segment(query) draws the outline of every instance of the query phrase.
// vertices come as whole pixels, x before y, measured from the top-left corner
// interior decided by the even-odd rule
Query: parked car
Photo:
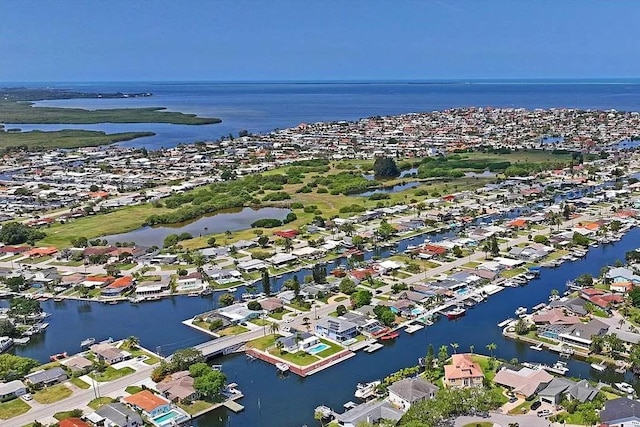
[[[539,417],[546,417],[551,415],[551,411],[547,409],[539,411],[537,413],[538,418]]]
[[[539,401],[534,402],[531,406],[531,410],[536,410],[543,404]]]
[[[23,395],[22,394],[21,398],[26,401],[31,401],[32,399],[32,398],[31,394],[28,393]]]
[[[512,397],[509,399],[509,403],[514,403],[519,399],[515,397]]]

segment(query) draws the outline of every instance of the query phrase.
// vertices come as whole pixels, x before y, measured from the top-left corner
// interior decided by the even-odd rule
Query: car
[[[290,318],[286,318],[285,321],[285,323],[289,323],[293,320]]]
[[[546,417],[550,415],[551,415],[551,411],[547,409],[539,411],[537,413],[538,418],[539,417]]]
[[[514,397],[512,397],[509,399],[509,403],[514,403],[518,401],[518,398]]]
[[[543,404],[539,401],[537,401],[533,403],[530,408],[532,409],[530,410],[536,410]]]
[[[291,328],[288,326],[284,326],[282,329],[283,332],[290,332]]]
[[[32,399],[32,398],[31,394],[28,393],[23,395],[22,394],[21,398],[26,401],[31,401]]]

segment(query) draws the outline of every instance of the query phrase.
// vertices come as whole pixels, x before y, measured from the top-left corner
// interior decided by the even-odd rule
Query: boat
[[[597,363],[591,363],[590,366],[593,369],[600,372],[606,370],[606,365]]]
[[[629,384],[625,382],[620,382],[614,384],[616,388],[617,388],[625,393],[630,394],[634,394],[635,392],[634,387]]]
[[[52,300],[55,302],[60,302],[64,301],[64,298],[60,297],[57,297]]]
[[[396,332],[391,332],[381,336],[380,337],[379,339],[384,340],[392,340],[398,337],[400,333]]]
[[[381,344],[376,342],[377,343],[374,343],[365,348],[364,351],[368,353],[371,353],[375,351],[381,349],[379,348],[385,347]]]
[[[466,309],[460,307],[456,307],[452,309],[446,312],[445,311],[445,316],[450,320],[456,319],[460,317],[463,317],[466,313]]]
[[[423,325],[419,325],[413,324],[415,325],[411,325],[406,328],[405,331],[406,332],[411,334],[419,330],[424,328],[424,326]]]
[[[64,352],[56,354],[50,356],[50,360],[52,361],[56,361],[67,358],[68,357],[68,353],[67,352]]]
[[[188,292],[188,297],[199,297],[200,295],[200,293],[198,292],[190,292],[189,294]]]
[[[89,338],[82,340],[80,344],[81,348],[87,348],[94,344],[96,341],[96,339],[92,337],[90,338]]]
[[[14,344],[14,340],[12,338],[8,337],[0,337],[0,353],[8,349]]]
[[[129,298],[130,303],[134,304],[138,304],[140,302],[144,301],[144,297],[142,297],[136,296],[138,297],[133,297]]]
[[[207,287],[205,289],[204,288],[200,294],[202,296],[209,296],[213,294],[213,290],[211,288]]]
[[[277,362],[276,365],[275,365],[278,371],[284,373],[288,371],[289,371],[290,367],[288,364],[281,362]]]
[[[515,314],[520,317],[521,317],[526,314],[528,309],[525,307],[519,307],[515,310]]]
[[[506,326],[510,323],[514,321],[514,319],[513,318],[510,318],[506,319],[497,324],[497,326],[501,328]]]
[[[355,397],[361,399],[365,399],[371,396],[375,393],[376,387],[381,384],[381,381],[375,381],[367,383],[362,384],[362,383],[357,384],[355,394],[354,392]]]
[[[13,340],[15,345],[23,345],[27,344],[30,340],[30,337],[23,337],[19,338],[14,338]]]
[[[120,302],[117,300],[112,300],[114,301],[110,301],[109,304],[112,305],[116,305]]]
[[[542,365],[542,368],[547,371],[561,375],[565,375],[566,373],[569,369],[566,362],[560,361],[558,361],[551,366],[546,365]]]

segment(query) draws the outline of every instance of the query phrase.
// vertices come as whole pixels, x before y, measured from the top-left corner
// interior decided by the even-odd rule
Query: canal
[[[391,372],[417,363],[417,358],[425,354],[428,344],[432,344],[436,350],[442,345],[458,344],[460,353],[468,351],[473,344],[476,353],[488,353],[486,346],[491,343],[497,344],[496,357],[551,364],[559,358],[555,353],[532,351],[528,345],[503,338],[496,323],[512,316],[518,306],[531,307],[546,300],[553,288],[563,291],[566,281],[584,273],[599,275],[601,267],[623,259],[626,251],[636,248],[640,233],[640,229],[635,228],[615,244],[591,248],[587,256],[581,260],[565,263],[556,269],[542,268],[541,275],[524,287],[506,289],[468,311],[465,317],[456,321],[439,320],[435,324],[412,335],[402,332],[398,340],[371,354],[364,353],[308,378],[300,378],[291,374],[285,377],[278,377],[273,366],[259,361],[249,361],[242,353],[216,359],[216,363],[222,363],[229,380],[238,383],[245,396],[241,402],[245,407],[245,412],[234,414],[223,409],[215,411],[195,421],[195,426],[287,426],[316,425],[313,416],[314,408],[323,403],[339,411],[344,403],[354,399],[353,393],[357,383],[383,377]],[[211,298],[178,297],[136,305],[126,303],[115,305],[71,301],[61,302],[48,301],[42,304],[45,311],[51,312],[50,325],[44,334],[24,347],[14,347],[13,351],[17,354],[47,361],[49,355],[63,351],[76,352],[82,339],[89,337],[104,339],[109,337],[120,338],[132,335],[138,336],[143,346],[164,354],[205,341],[206,337],[183,325],[179,322],[213,307],[215,296]],[[596,372],[585,362],[569,360],[570,376],[612,382],[626,380],[634,385],[637,381],[631,374],[621,375],[612,371]]]

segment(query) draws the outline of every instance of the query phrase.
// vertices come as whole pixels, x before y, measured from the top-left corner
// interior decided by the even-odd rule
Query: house
[[[102,344],[96,344],[91,346],[90,349],[99,359],[110,365],[130,358],[131,357],[130,353],[119,349],[108,343]]]
[[[633,283],[629,281],[623,281],[619,282],[615,282],[610,285],[610,291],[619,293],[626,294],[632,290],[633,288]]]
[[[246,261],[240,262],[237,265],[238,270],[249,272],[261,270],[267,268],[267,264],[260,260],[256,259],[251,259]]]
[[[627,398],[616,398],[605,402],[604,409],[600,411],[600,421],[610,427],[623,427],[627,426],[632,427],[640,425],[640,401]]]
[[[185,276],[179,277],[176,283],[176,290],[180,292],[191,291],[197,291],[202,289],[205,284],[202,273],[197,272],[193,272]]]
[[[89,426],[91,425],[84,421],[79,418],[68,418],[62,420],[58,422],[59,427],[91,427]]]
[[[96,425],[102,425],[105,427],[142,427],[144,424],[140,414],[121,403],[110,403],[102,406],[94,413],[88,415],[87,419]]]
[[[347,320],[338,318],[325,317],[320,319],[316,322],[315,330],[315,334],[340,342],[346,341],[357,336],[358,332],[357,325],[354,323]]]
[[[277,268],[297,261],[297,256],[287,253],[278,253],[271,257],[266,259],[272,265]]]
[[[395,408],[388,402],[384,400],[371,400],[373,401],[361,404],[341,414],[336,414],[336,420],[339,426],[350,427],[355,427],[364,422],[366,423],[375,422],[385,419],[389,420],[398,421],[405,414],[400,410]]]
[[[635,285],[640,285],[640,276],[634,274],[632,270],[623,267],[611,268],[605,275],[605,278],[613,283],[622,282],[631,282]]]
[[[561,308],[553,308],[553,309],[536,313],[531,316],[532,321],[537,325],[575,325],[581,323],[580,317],[573,315],[566,315]]]
[[[116,279],[110,284],[105,287],[100,293],[104,296],[117,296],[131,289],[136,285],[132,277],[133,276],[124,276]]]
[[[23,382],[19,380],[14,380],[9,382],[4,383],[0,383],[0,402],[1,402],[17,397],[21,396],[27,393],[27,388]]]
[[[179,371],[168,376],[155,386],[162,395],[171,401],[188,402],[192,401],[198,398],[199,394],[194,387],[194,379],[190,376],[189,371]]]
[[[263,310],[269,313],[275,312],[275,311],[280,309],[283,308],[283,301],[278,298],[274,297],[270,297],[259,301]]]
[[[207,270],[206,273],[210,279],[222,284],[238,281],[242,280],[242,274],[238,271],[234,269],[223,269],[219,270]]]
[[[89,371],[93,365],[93,362],[81,355],[77,355],[66,359],[61,360],[60,363],[70,369],[74,372],[85,373]]]
[[[504,366],[496,375],[494,379],[495,383],[511,389],[515,394],[524,398],[528,398],[534,395],[547,386],[548,383],[552,381],[554,377],[544,370],[536,370],[528,368],[522,368],[516,371]]]
[[[578,382],[573,381],[568,378],[556,377],[542,390],[538,393],[542,402],[553,404],[559,404],[564,398],[571,400],[575,399],[581,402],[584,402],[593,400],[597,394],[599,390],[591,385],[585,380]]]
[[[171,284],[170,281],[170,277],[162,276],[160,280],[154,281],[149,281],[149,280],[138,283],[135,288],[135,292],[137,296],[147,296],[158,295],[164,293],[169,293]]]
[[[467,354],[454,354],[452,357],[452,363],[445,366],[445,373],[443,383],[445,386],[455,388],[476,387],[480,387],[483,385],[484,375],[480,365],[472,360],[471,355]]]
[[[258,311],[253,311],[248,309],[244,303],[238,303],[240,304],[235,304],[225,307],[220,308],[215,311],[214,317],[220,318],[227,324],[237,324],[249,321],[252,319],[259,317],[261,313]]]
[[[431,383],[420,377],[416,377],[414,378],[408,378],[398,381],[397,381],[388,387],[389,394],[388,398],[389,402],[396,406],[401,408],[405,411],[408,410],[413,403],[428,399],[434,398],[438,390],[438,387]]]
[[[47,386],[59,383],[64,381],[68,378],[66,373],[61,367],[55,367],[47,370],[43,370],[32,373],[25,376],[25,381],[30,384],[37,386]]]
[[[601,321],[594,319],[585,324],[580,323],[567,328],[567,329],[562,332],[558,333],[558,339],[563,342],[584,348],[589,348],[591,344],[593,336],[600,336],[607,333],[609,326]]]
[[[135,410],[143,411],[142,414],[150,418],[154,418],[171,410],[171,405],[169,401],[164,398],[157,395],[148,390],[143,390],[122,399],[123,402],[131,406]]]

